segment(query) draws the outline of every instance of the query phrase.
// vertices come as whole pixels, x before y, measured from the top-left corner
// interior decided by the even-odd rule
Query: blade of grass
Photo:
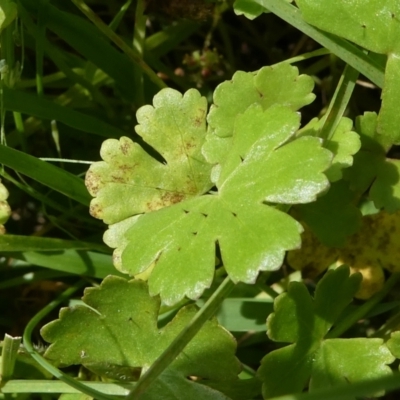
[[[62,11],[50,4],[48,7],[48,19],[47,28],[57,35],[76,51],[103,71],[114,80],[117,87],[121,94],[128,100],[133,101],[134,96],[133,94],[134,88],[132,84],[134,77],[134,73],[130,59],[116,49],[101,35],[96,27],[82,18],[67,12]],[[29,0],[20,0],[19,3],[34,15],[38,13],[38,6],[37,2]]]
[[[70,394],[80,394],[83,392],[75,388],[68,384],[61,381],[49,380],[10,380],[2,388],[2,393],[26,393],[30,394],[37,393],[59,394],[63,393]],[[134,385],[135,384],[113,383],[86,381],[79,381],[84,385],[89,388],[106,395],[121,396],[127,395]]]
[[[192,320],[173,341],[168,347],[143,375],[140,378],[135,388],[126,398],[128,400],[138,399],[146,390],[168,366],[172,362],[176,359],[176,358],[199,331],[206,321],[214,315],[224,299],[234,287],[236,285],[227,277],[207,301],[203,307],[198,311]]]
[[[37,92],[38,96],[43,96],[44,92],[43,85],[43,69],[44,47],[44,43],[46,30],[47,20],[47,12],[48,0],[39,0],[39,9],[37,21],[37,32],[35,53],[36,65],[36,74]]]
[[[33,265],[51,269],[76,275],[98,278],[102,279],[109,275],[125,276],[113,267],[112,260],[112,256],[89,251],[78,250],[53,251],[40,252],[28,251],[4,253],[5,256],[25,261]]]
[[[143,60],[136,52],[135,50],[128,45],[111,29],[81,0],[71,0],[84,15],[95,24],[96,27],[109,39],[124,52],[135,65],[139,66],[142,70],[154,84],[160,88],[166,87],[166,85],[158,76]]]
[[[137,0],[136,6],[135,17],[134,33],[133,38],[133,47],[139,57],[140,56],[143,60],[144,48],[144,43],[146,31],[146,25],[147,17],[144,13],[145,5],[144,0]],[[143,71],[137,68],[135,70],[135,100],[136,104],[140,106],[144,104],[144,88]]]
[[[74,128],[86,132],[109,138],[111,137],[118,138],[127,134],[125,132],[97,118],[87,115],[66,107],[57,104],[52,101],[25,92],[14,90],[4,87],[3,89],[4,109],[38,117],[47,120],[56,120]]]
[[[17,150],[1,145],[0,146],[0,163],[21,173],[49,187],[86,206],[89,205],[91,198],[84,184],[83,180],[64,170],[53,165],[49,164],[34,157]]]
[[[394,286],[400,279],[400,273],[393,273],[390,277],[386,282],[382,290],[377,293],[362,305],[355,310],[346,317],[338,322],[336,326],[324,337],[327,339],[336,338],[340,336],[361,319],[367,315],[370,310],[382,301],[385,296],[387,296]]]
[[[7,334],[5,334],[4,340],[2,344],[2,348],[0,370],[0,384],[1,390],[4,383],[10,379],[11,379],[13,374],[16,360],[21,341],[21,337],[13,337]]]
[[[337,86],[327,111],[323,118],[324,122],[319,134],[319,137],[326,139],[331,139],[346,109],[352,94],[359,75],[358,71],[347,64]]]
[[[345,40],[317,29],[308,24],[302,19],[300,10],[285,1],[279,0],[253,0],[275,14],[313,39],[329,50],[368,78],[379,87],[382,88],[384,83],[384,69],[374,60],[366,55],[362,50]]]
[[[48,251],[54,251],[71,249],[76,250],[96,250],[102,252],[109,253],[111,250],[107,247],[103,245],[95,243],[91,243],[80,241],[65,240],[61,239],[32,236],[16,235],[7,234],[7,235],[0,235],[0,247],[4,252],[31,251],[39,251],[43,252]]]

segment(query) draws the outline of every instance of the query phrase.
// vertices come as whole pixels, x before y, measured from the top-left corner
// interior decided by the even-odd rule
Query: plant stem
[[[171,364],[198,332],[207,320],[213,316],[226,296],[228,295],[235,285],[228,276],[199,311],[197,313],[192,320],[173,341],[170,345],[159,357],[139,380],[135,388],[126,398],[128,400],[138,399],[140,395],[144,393],[147,389],[167,367]]]
[[[394,286],[400,279],[400,273],[394,273],[386,282],[382,290],[377,293],[361,306],[338,323],[325,337],[326,339],[330,339],[339,337],[351,327],[359,320],[365,316],[376,304],[380,303],[385,296],[389,293]]]
[[[337,127],[346,109],[352,94],[359,75],[358,71],[349,65],[346,66],[337,86],[327,112],[323,118],[324,123],[319,134],[320,137],[328,140],[332,138]]]
[[[119,36],[96,15],[82,0],[71,0],[82,13],[91,21],[92,21],[99,30],[128,56],[133,62],[134,64],[138,65],[154,84],[161,88],[168,87],[157,75],[130,46],[123,41]]]

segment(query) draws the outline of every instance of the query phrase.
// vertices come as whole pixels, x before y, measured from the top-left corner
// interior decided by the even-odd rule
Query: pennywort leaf
[[[234,282],[253,283],[261,270],[277,270],[282,263],[285,251],[299,247],[301,227],[294,219],[276,208],[275,204],[301,204],[313,201],[330,184],[323,173],[331,164],[331,153],[321,146],[321,139],[313,137],[296,138],[295,134],[299,127],[300,117],[296,110],[313,99],[312,82],[308,77],[298,76],[297,69],[285,64],[263,69],[256,74],[238,73],[231,82],[223,83],[216,91],[215,102],[209,114],[208,133],[206,137],[206,103],[196,90],[191,89],[183,95],[171,89],[164,89],[154,99],[153,105],[139,108],[137,133],[165,159],[165,164],[158,161],[129,139],[123,138],[119,141],[106,141],[102,149],[103,162],[93,164],[87,173],[86,184],[92,196],[91,213],[111,225],[104,237],[105,243],[114,248],[114,265],[122,272],[148,279],[151,296],[159,293],[166,304],[176,303],[185,296],[195,300],[212,284],[215,266],[215,253],[218,245],[227,272]],[[223,136],[230,139],[221,147]],[[230,105],[236,107],[233,113]],[[214,184],[216,190],[210,191]]]
[[[324,339],[324,337],[353,297],[359,286],[361,277],[357,274],[349,276],[349,267],[343,266],[333,271],[329,271],[318,284],[313,299],[303,283],[291,282],[287,293],[282,294],[275,299],[274,313],[269,316],[267,321],[268,335],[272,340],[291,344],[276,350],[272,351],[263,358],[261,366],[258,371],[258,376],[263,382],[263,397],[267,398],[285,394],[302,392],[307,385],[311,391],[323,387],[331,387],[344,383],[351,383],[391,374],[391,369],[387,365],[393,362],[394,358],[381,339],[356,338],[350,339]],[[353,354],[358,354],[362,359],[355,359]]]
[[[101,376],[121,381],[136,381],[143,370],[147,369],[190,321],[198,309],[194,306],[183,307],[170,323],[160,330],[157,326],[157,320],[161,299],[149,295],[146,282],[138,280],[128,280],[110,275],[102,283],[100,287],[86,289],[83,299],[85,304],[62,309],[60,313],[60,318],[44,326],[41,331],[43,338],[51,344],[44,356],[61,367],[77,364],[83,365]],[[216,382],[235,381],[240,370],[240,365],[234,355],[236,346],[232,336],[216,322],[216,318],[207,322],[185,349],[170,366],[151,390],[158,392],[163,385],[173,385],[176,390],[200,393],[215,390],[200,387],[192,380],[189,385],[186,376],[194,376]],[[220,394],[215,399],[226,398]]]

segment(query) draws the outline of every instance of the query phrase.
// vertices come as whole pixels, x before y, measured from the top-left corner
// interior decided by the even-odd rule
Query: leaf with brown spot
[[[321,141],[314,137],[294,138],[300,122],[298,113],[282,105],[271,106],[265,111],[255,103],[237,118],[234,130],[234,139],[228,155],[222,164],[216,184],[217,193],[187,198],[173,205],[111,225],[103,239],[110,247],[114,247],[114,265],[121,271],[135,276],[150,271],[148,279],[151,296],[159,293],[166,304],[174,304],[186,296],[195,300],[210,286],[214,277],[216,247],[218,243],[224,268],[234,282],[253,283],[261,270],[277,270],[281,266],[286,250],[299,247],[301,226],[290,216],[276,208],[265,203],[295,204],[313,201],[319,193],[325,190],[329,183],[323,172],[330,166],[331,153],[322,147]]]
[[[201,148],[205,140],[206,126],[207,101],[197,90],[191,89],[183,95],[172,89],[163,89],[154,97],[153,106],[148,105],[140,108],[137,113],[138,124],[135,131],[166,160],[166,164],[161,163],[148,154],[140,145],[125,136],[119,140],[111,139],[104,142],[101,149],[101,156],[104,161],[93,163],[86,175],[86,185],[91,195],[95,197],[91,203],[91,214],[109,224],[116,223],[134,215],[152,211],[178,203],[186,199],[206,192],[211,188],[210,175],[211,165],[206,162],[201,152]]]

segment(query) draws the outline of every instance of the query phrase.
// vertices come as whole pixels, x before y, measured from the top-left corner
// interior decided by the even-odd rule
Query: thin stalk
[[[337,86],[327,112],[322,119],[324,122],[319,134],[320,137],[328,140],[332,138],[337,127],[347,107],[359,75],[358,71],[349,65],[346,66]]]
[[[143,59],[144,53],[144,48],[146,29],[146,25],[147,17],[144,13],[145,8],[145,4],[144,0],[137,0],[136,10],[135,15],[135,20],[133,40],[133,47],[138,55]],[[136,105],[144,105],[144,90],[143,71],[136,67],[135,72],[135,89]]]
[[[161,88],[168,87],[149,66],[145,63],[141,57],[137,55],[136,51],[129,46],[108,26],[81,0],[71,0],[82,13],[109,39],[127,55],[134,64],[139,66],[143,71],[155,85]]]
[[[310,25],[303,20],[299,9],[285,1],[279,0],[253,0],[257,3],[261,5],[288,23],[313,39],[329,50],[361,73],[367,77],[379,87],[383,87],[385,74],[382,67],[360,49],[348,41],[331,34],[322,31]]]
[[[366,315],[375,306],[382,301],[383,298],[391,291],[395,284],[399,281],[400,277],[400,273],[394,273],[386,282],[382,290],[377,293],[362,305],[353,312],[339,322],[325,337],[326,339],[330,339],[339,337],[351,327]]]
[[[40,0],[40,6],[38,11],[37,28],[36,47],[35,51],[36,59],[36,76],[37,92],[39,96],[43,96],[44,91],[43,86],[43,69],[44,47],[45,35],[46,31],[47,19],[47,10],[48,0]]]
[[[157,378],[176,358],[199,331],[207,320],[213,316],[225,298],[230,292],[234,288],[235,284],[227,277],[213,294],[207,301],[203,307],[198,311],[192,320],[173,341],[170,345],[151,366],[139,380],[135,388],[126,398],[128,400],[134,400],[139,398],[146,390]]]

